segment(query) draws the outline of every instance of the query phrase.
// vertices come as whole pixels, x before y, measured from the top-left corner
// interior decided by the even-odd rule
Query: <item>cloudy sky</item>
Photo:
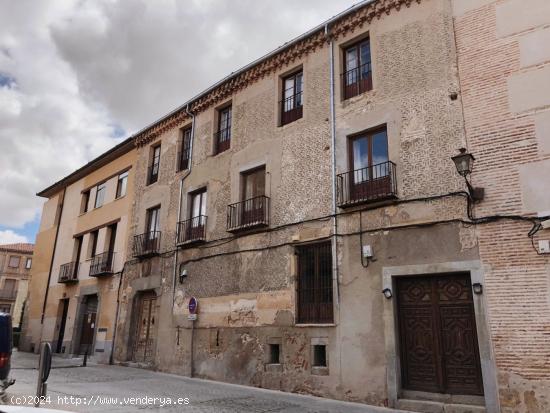
[[[226,75],[352,5],[352,0],[52,0],[0,0],[0,244],[14,242],[34,242],[43,201],[34,194],[61,178]]]

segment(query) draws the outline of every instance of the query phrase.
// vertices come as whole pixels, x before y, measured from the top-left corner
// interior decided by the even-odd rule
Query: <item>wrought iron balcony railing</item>
[[[138,235],[134,236],[133,251],[134,257],[138,257],[142,258],[159,254],[160,249],[161,233],[160,231],[151,231],[143,234]]]
[[[342,74],[343,99],[345,100],[363,93],[373,88],[372,83],[372,72],[371,63],[368,62],[358,67],[351,69]]]
[[[382,200],[396,197],[397,193],[396,176],[396,168],[394,162],[389,161],[337,175],[338,204],[341,207],[351,206],[356,204]]]
[[[107,252],[101,253],[94,256],[91,261],[89,275],[92,276],[97,277],[105,275],[113,275],[113,268],[115,252]]]
[[[285,125],[303,117],[303,109],[302,92],[298,93],[293,95],[286,98],[280,102],[281,106],[281,125]]]
[[[230,148],[231,134],[231,127],[227,127],[229,128],[222,129],[218,131],[214,134],[215,148],[215,153],[218,154]]]
[[[60,268],[58,280],[59,283],[73,283],[78,282],[78,277],[79,263],[75,261],[61,265]]]
[[[227,221],[227,230],[231,232],[265,226],[269,226],[270,208],[270,198],[266,196],[258,196],[250,199],[229,205],[228,204]]]
[[[187,220],[178,222],[177,233],[177,245],[181,245],[193,243],[198,242],[204,242],[206,238],[206,234],[207,216],[201,215]]]

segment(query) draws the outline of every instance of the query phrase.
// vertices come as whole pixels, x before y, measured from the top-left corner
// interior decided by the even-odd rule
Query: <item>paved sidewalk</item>
[[[320,398],[197,379],[127,367],[98,365],[88,363],[88,367],[78,367],[82,359],[65,359],[54,357],[53,366],[48,383],[48,394],[51,398],[51,403],[42,406],[46,407],[81,412],[111,411],[118,412],[133,412],[143,410],[165,412],[204,412],[211,413],[224,412],[246,413],[250,412],[331,413],[335,412],[366,413],[396,413],[401,411],[353,403],[342,402]],[[38,357],[34,354],[14,352],[12,360],[12,376],[17,382],[7,390],[13,402],[17,401],[16,396],[31,396],[35,394],[37,374]],[[158,397],[156,401],[144,399]],[[184,398],[188,398],[188,404],[184,404]]]

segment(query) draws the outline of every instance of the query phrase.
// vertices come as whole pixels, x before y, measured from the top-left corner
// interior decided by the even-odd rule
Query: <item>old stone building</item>
[[[0,312],[8,313],[12,315],[12,324],[15,329],[20,329],[27,296],[30,277],[30,270],[32,266],[32,261],[34,245],[29,243],[17,243],[0,245]]]
[[[28,316],[21,340],[20,350],[38,351],[41,341],[51,342],[53,352],[68,356],[88,353],[100,362],[108,362],[111,356],[120,276],[126,261],[127,230],[133,199],[134,168],[136,153],[132,138],[128,139],[76,171],[37,194],[45,198],[40,227],[37,236],[29,298]]]
[[[484,64],[455,46],[463,46],[454,26],[476,2],[426,0],[420,1],[365,1],[216,84],[137,134],[136,201],[132,222],[134,263],[128,265],[123,276],[116,359],[149,364],[160,370],[244,384],[424,411],[499,411],[516,390],[506,363],[498,364],[495,355],[507,326],[506,309],[493,320],[488,297],[495,297],[500,278],[480,255],[478,237],[493,228],[518,228],[515,237],[524,262],[536,259],[547,266],[549,258],[537,256],[526,233],[539,223],[533,210],[494,209],[492,182],[482,181],[480,169],[491,163],[486,154],[497,156],[492,142],[472,146],[463,117],[469,112],[460,86],[469,79],[460,66]],[[464,147],[478,158],[471,179],[488,194],[467,186],[452,160]],[[541,412],[545,409],[544,387],[529,400],[518,398],[516,411],[529,411],[532,400]],[[191,296],[199,300],[197,321],[188,320],[187,304]],[[547,302],[532,304],[542,312],[549,310]],[[541,333],[545,328],[541,319],[531,321]],[[525,358],[517,360],[527,369],[536,368]],[[541,283],[548,280],[548,269],[539,271]],[[547,366],[548,356],[544,358],[533,364]],[[547,288],[537,292],[547,300]],[[487,239],[490,250],[500,248]]]
[[[533,0],[527,11],[519,0],[365,0],[218,82],[127,140],[116,152],[109,152],[40,194],[49,198],[44,210],[33,274],[40,280],[32,294],[28,343],[36,345],[41,337],[73,354],[82,349],[82,326],[89,325],[88,297],[99,294],[98,330],[91,334],[94,353],[109,352],[114,340],[114,360],[179,374],[424,412],[550,412],[550,300],[550,257],[547,253],[550,221],[549,146],[548,2]],[[80,262],[72,243],[84,233],[83,250],[90,251],[90,235],[99,227],[99,242],[108,252],[106,229],[118,219],[115,276],[102,281],[80,274],[77,286],[56,285],[63,264]],[[93,220],[77,213],[87,192],[130,168],[126,200],[112,202],[107,214]],[[198,299],[197,314],[189,314],[190,298]],[[61,337],[59,331],[65,313],[70,321]]]

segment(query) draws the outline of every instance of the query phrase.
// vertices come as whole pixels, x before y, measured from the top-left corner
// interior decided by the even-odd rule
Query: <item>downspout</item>
[[[333,275],[334,283],[336,288],[335,301],[337,308],[339,308],[339,289],[338,274],[337,251],[337,202],[336,173],[336,136],[335,113],[334,78],[334,43],[330,37],[328,24],[325,24],[325,36],[329,43],[329,55],[330,77],[330,123],[331,145],[331,157],[332,171],[331,175],[332,183],[332,227],[333,240],[332,257]]]
[[[64,204],[64,199],[66,191],[65,187],[62,194],[58,220],[57,225],[52,254],[48,276],[46,288],[42,310],[41,318],[40,343],[42,342],[43,327],[46,307],[48,298],[51,279],[53,268],[54,261],[57,245],[63,210]]]
[[[335,306],[337,310],[336,314],[338,319],[336,333],[338,343],[342,343],[341,329],[338,327],[341,325],[339,280],[338,261],[338,245],[337,200],[336,163],[336,130],[335,107],[335,86],[334,77],[335,73],[334,66],[334,43],[329,32],[328,22],[325,26],[325,36],[329,44],[330,89],[330,123],[331,145],[331,161],[332,171],[331,175],[332,183],[332,260],[333,285],[335,286]],[[343,381],[342,372],[342,347],[340,344],[339,349],[338,360],[339,368],[338,366],[340,385]]]
[[[178,207],[178,216],[177,214],[178,223],[181,218],[182,199],[183,189],[183,183],[186,178],[190,175],[192,167],[193,143],[194,139],[195,125],[195,115],[189,111],[189,103],[185,108],[186,114],[192,118],[191,129],[190,149],[189,158],[188,169],[186,173],[180,180],[179,190]],[[175,298],[175,293],[178,275],[177,270],[178,257],[179,253],[179,248],[176,249],[174,256],[174,262],[173,281],[172,290],[173,294],[172,299],[172,315],[174,310]],[[176,238],[175,243],[177,243],[178,232],[179,230],[179,225],[176,232]]]
[[[115,317],[113,328],[113,336],[110,355],[109,358],[109,364],[112,365],[114,364],[114,352],[116,341],[117,329],[119,316],[120,300],[120,293],[121,287],[124,271],[126,267],[127,262],[125,262],[121,271],[119,275],[119,280],[117,292],[117,297]]]

